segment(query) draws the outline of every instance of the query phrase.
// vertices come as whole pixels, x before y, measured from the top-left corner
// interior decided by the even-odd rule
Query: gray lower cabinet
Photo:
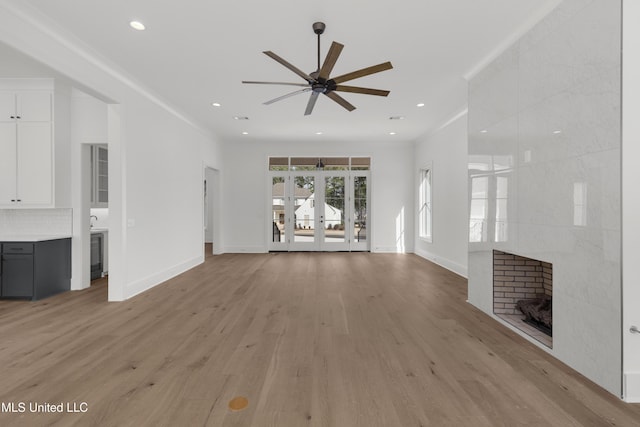
[[[92,233],[90,243],[90,279],[93,280],[103,277],[103,241],[104,237],[102,233]]]
[[[1,242],[0,285],[0,298],[14,298],[38,300],[62,292],[70,290],[71,266],[71,239],[58,239],[35,242]]]

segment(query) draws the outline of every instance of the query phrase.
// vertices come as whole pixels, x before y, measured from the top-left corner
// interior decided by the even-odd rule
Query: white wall
[[[371,157],[371,251],[376,252],[413,252],[413,169],[406,166],[412,164],[412,144],[405,142],[343,144],[339,142],[322,141],[319,137],[316,141],[300,142],[266,143],[262,141],[244,140],[230,142],[224,146],[225,164],[234,166],[225,168],[223,182],[223,215],[225,219],[224,242],[224,252],[264,252],[268,250],[267,237],[271,230],[266,228],[266,209],[267,203],[268,157],[305,156],[333,157],[348,156]]]
[[[54,155],[55,186],[54,189],[55,206],[59,208],[66,208],[71,207],[72,203],[71,184],[71,151],[72,147],[71,138],[71,94],[72,90],[68,81],[59,78],[54,81]]]
[[[72,121],[72,128],[75,136],[80,144],[108,144],[108,136],[107,103],[89,94],[83,92],[77,89],[72,89],[72,104],[73,108]]]
[[[419,177],[419,170],[429,166],[432,171],[432,238],[430,242],[420,237],[418,224],[419,216],[415,211],[415,253],[463,276],[467,277],[468,225],[467,156],[467,114],[463,112],[454,117],[435,132],[417,141],[415,147],[413,177],[416,189],[414,197],[418,201]]]
[[[213,167],[222,168],[218,142],[209,134],[175,111],[172,107],[144,89],[141,84],[99,58],[92,57],[81,41],[68,34],[60,34],[64,30],[50,25],[45,18],[25,15],[17,3],[1,3],[0,8],[0,40],[68,77],[72,84],[87,88],[120,105],[109,108],[110,188],[110,270],[109,300],[122,300],[141,292],[203,261],[203,212],[202,199],[203,161]]]
[[[478,174],[500,174],[508,179],[507,237],[498,242],[490,232],[487,241],[469,244],[469,301],[491,315],[493,294],[491,250],[495,249],[553,263],[553,347],[547,351],[615,395],[621,395],[621,326],[620,123],[620,0],[566,0],[548,16],[470,82],[469,105],[469,156]],[[577,204],[578,197],[575,188],[586,188],[586,202]],[[496,202],[495,191],[488,195],[489,213]],[[496,214],[487,217],[487,224],[496,223]],[[484,171],[481,161],[486,158]]]
[[[629,402],[640,402],[640,334],[634,334],[630,332],[631,325],[640,328],[640,311],[638,305],[640,298],[640,226],[640,194],[637,187],[640,182],[640,168],[636,165],[640,156],[640,85],[640,28],[637,24],[640,20],[640,2],[633,0],[623,0],[623,56],[622,83],[623,92],[622,121],[622,155],[623,185],[622,190],[623,264],[623,320],[622,327],[623,345],[624,399]]]

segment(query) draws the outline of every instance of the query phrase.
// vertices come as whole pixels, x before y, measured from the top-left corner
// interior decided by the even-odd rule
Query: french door
[[[367,232],[369,210],[369,171],[293,171],[272,173],[271,186],[270,245],[269,250],[294,251],[369,251]]]

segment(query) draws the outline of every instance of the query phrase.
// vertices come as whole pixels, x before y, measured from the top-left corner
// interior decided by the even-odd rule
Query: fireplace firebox
[[[552,264],[547,262],[500,251],[494,249],[493,254],[493,308],[494,314],[547,346],[552,347],[553,325],[552,319],[553,271]]]

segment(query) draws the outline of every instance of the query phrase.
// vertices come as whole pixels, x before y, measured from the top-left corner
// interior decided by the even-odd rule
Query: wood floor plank
[[[121,303],[106,303],[106,280],[100,280],[90,289],[62,294],[39,302],[0,301],[0,403],[88,403],[87,413],[0,413],[0,425],[113,426],[238,426],[309,427],[544,426],[640,426],[640,406],[623,403],[498,322],[466,303],[466,280],[414,255],[355,253],[207,254],[205,263],[142,294]],[[247,408],[232,410],[228,403],[237,396],[248,399]]]

